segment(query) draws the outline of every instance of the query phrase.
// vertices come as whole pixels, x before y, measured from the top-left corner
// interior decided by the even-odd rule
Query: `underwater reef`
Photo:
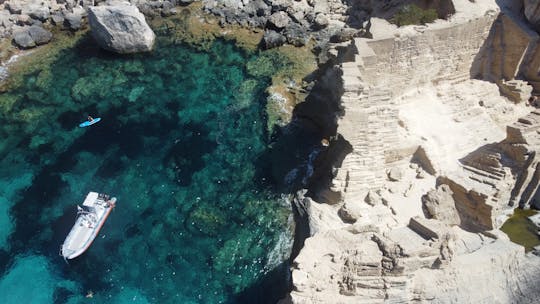
[[[0,143],[0,202],[0,260],[2,265],[0,283],[0,299],[1,303],[48,302],[77,303],[89,294],[97,301],[149,303],[201,303],[274,302],[285,294],[289,287],[287,262],[290,255],[294,227],[286,181],[276,180],[267,157],[272,138],[268,122],[266,90],[275,75],[294,64],[279,52],[265,53],[240,49],[230,42],[214,38],[203,51],[166,36],[158,29],[156,50],[147,54],[117,56],[97,48],[88,35],[83,34],[76,44],[47,59],[50,64],[37,64],[20,70],[0,94],[0,136],[4,139]],[[67,264],[57,255],[58,249],[74,221],[76,208],[88,191],[100,191],[116,196],[119,202],[97,239],[85,255]],[[36,277],[42,277],[42,283],[31,293],[20,292],[13,282]],[[298,163],[286,165],[299,180],[303,178],[306,159],[297,155]],[[88,116],[103,118],[100,123],[85,129],[76,126]]]

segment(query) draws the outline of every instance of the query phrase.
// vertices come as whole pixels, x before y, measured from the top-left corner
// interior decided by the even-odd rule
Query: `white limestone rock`
[[[341,229],[335,220],[336,207],[313,203],[314,210],[307,210],[319,229],[314,231],[295,261],[292,273],[294,286],[288,301],[297,303],[536,303],[540,293],[540,256],[525,253],[523,247],[513,243],[498,229],[502,223],[497,221],[498,216],[509,212],[509,196],[515,186],[517,201],[531,202],[533,196],[528,189],[538,189],[539,148],[540,112],[531,113],[523,104],[516,104],[501,96],[496,84],[470,78],[481,51],[493,53],[489,36],[497,26],[498,4],[493,0],[474,1],[453,0],[457,14],[447,21],[440,20],[419,30],[415,26],[398,28],[373,22],[371,30],[374,39],[355,38],[354,61],[341,63],[344,92],[340,100],[344,115],[338,119],[338,133],[351,144],[353,151],[345,157],[332,182],[332,190],[339,192],[344,203],[339,215],[354,218],[348,207],[362,200],[370,190],[387,189],[391,191],[381,193],[388,204],[359,204],[361,215],[353,224],[345,223]],[[504,52],[500,60],[484,63],[494,72],[508,59],[520,63],[524,53]],[[394,174],[391,182],[387,168],[401,167],[412,159],[422,165],[403,170],[400,178]],[[325,10],[326,1],[308,1],[319,10]],[[504,34],[510,33],[511,24],[504,23]],[[422,195],[428,213],[422,212]],[[505,35],[506,39],[517,39],[518,35]],[[448,184],[431,191],[438,184]]]
[[[372,206],[383,204],[383,200],[381,196],[376,192],[372,190],[370,190],[366,196],[364,200],[366,203]]]
[[[82,24],[82,15],[74,12],[75,13],[66,13],[63,18],[64,19],[67,26],[72,30],[79,30]]]
[[[286,27],[289,23],[290,22],[290,18],[286,12],[280,11],[271,15],[268,20],[271,25],[278,29],[282,29]]]
[[[422,202],[425,209],[431,218],[437,219],[446,224],[451,225],[456,225],[460,224],[460,219],[456,209],[455,204],[453,197],[452,198],[453,193],[449,186],[445,184],[439,186],[436,190],[432,190],[422,197]]]
[[[6,9],[12,14],[21,14],[23,8],[23,4],[21,1],[17,0],[11,0],[5,3],[4,4],[5,9]]]
[[[100,46],[107,50],[122,54],[151,51],[155,41],[155,34],[146,22],[144,15],[133,5],[125,4],[122,5],[90,7],[89,10],[88,18],[92,34],[95,39]]]
[[[362,215],[362,209],[359,202],[345,202],[338,212],[339,216],[346,222],[349,223],[353,223],[357,221]]]
[[[321,13],[320,13],[316,15],[314,21],[315,25],[319,28],[325,28],[329,23],[329,18],[325,15]]]
[[[25,14],[29,15],[31,18],[42,21],[42,22],[47,20],[50,16],[50,11],[48,5],[45,4],[47,3],[32,3],[25,5],[22,10],[22,13]]]
[[[402,178],[403,173],[402,172],[400,169],[401,168],[393,167],[395,168],[391,168],[388,172],[388,179],[391,181],[400,181]]]

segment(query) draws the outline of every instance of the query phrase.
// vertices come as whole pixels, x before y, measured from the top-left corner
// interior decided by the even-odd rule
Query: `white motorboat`
[[[89,192],[82,206],[78,206],[78,210],[76,222],[67,236],[61,248],[60,253],[65,259],[72,259],[84,253],[90,246],[100,230],[112,210],[115,206],[116,201],[116,197],[110,198],[105,194],[99,194],[96,192]]]

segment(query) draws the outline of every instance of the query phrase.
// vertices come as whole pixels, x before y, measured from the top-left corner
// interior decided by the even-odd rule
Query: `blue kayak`
[[[86,121],[80,124],[79,123],[79,127],[87,127],[97,123],[102,119],[100,118],[96,118],[91,121]]]

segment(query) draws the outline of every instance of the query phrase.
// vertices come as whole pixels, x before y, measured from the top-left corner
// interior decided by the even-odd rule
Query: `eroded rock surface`
[[[430,191],[422,197],[422,201],[425,212],[427,217],[432,218],[439,220],[444,223],[450,225],[460,225],[460,220],[459,215],[455,207],[455,202],[453,198],[453,193],[449,186],[445,184],[442,184],[436,189]]]
[[[499,228],[517,206],[531,207],[539,200],[540,166],[536,156],[539,152],[540,112],[527,104],[526,99],[536,85],[533,71],[538,69],[536,34],[511,18],[499,15],[499,8],[495,1],[454,0],[452,6],[456,13],[449,21],[438,21],[432,25],[397,28],[381,19],[371,18],[372,39],[354,38],[352,49],[356,52],[338,66],[342,70],[343,92],[337,133],[350,143],[352,150],[334,171],[332,190],[338,199],[330,205],[313,203],[307,205],[317,226],[294,263],[293,274],[294,289],[284,302],[301,303],[409,303],[414,302],[447,303],[536,303],[540,290],[534,287],[540,283],[540,258],[537,251],[525,253],[524,248],[511,242]],[[517,80],[519,71],[532,76],[526,81]],[[333,216],[337,213],[341,223]]]
[[[91,29],[92,35],[100,46],[107,50],[123,54],[150,51],[153,47],[155,39],[155,34],[146,22],[144,15],[140,12],[136,6],[130,5],[115,5],[111,6],[106,6],[90,7],[88,16]]]

